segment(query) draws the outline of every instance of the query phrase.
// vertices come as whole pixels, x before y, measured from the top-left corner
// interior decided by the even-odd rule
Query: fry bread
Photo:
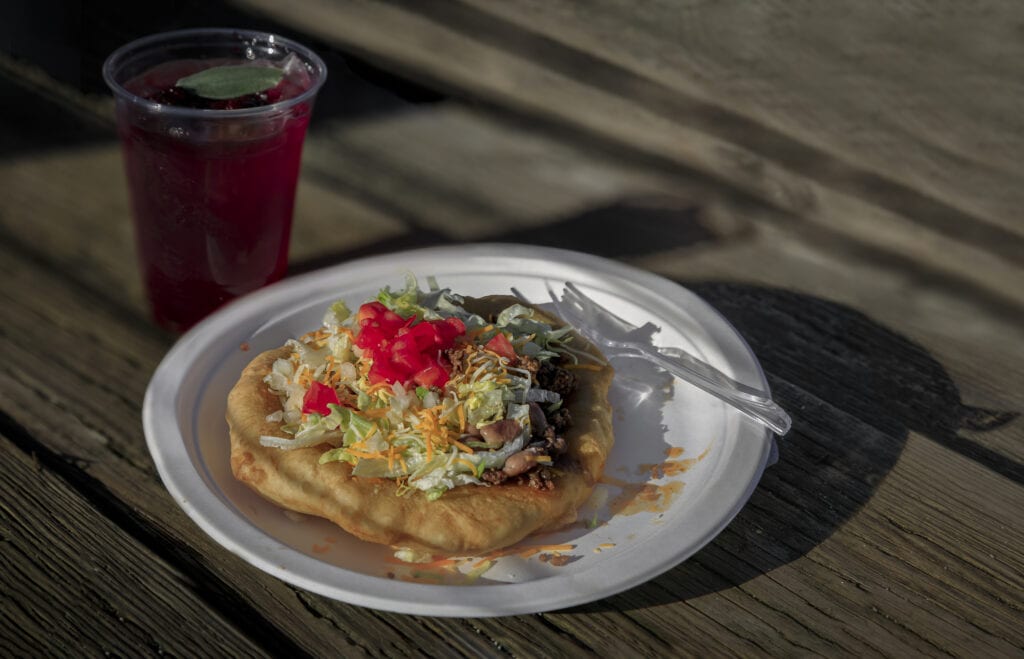
[[[558,464],[565,465],[550,491],[509,482],[491,486],[464,485],[451,490],[432,502],[420,490],[398,497],[396,480],[352,476],[352,466],[344,462],[319,463],[319,457],[329,445],[290,450],[261,446],[260,435],[281,435],[280,424],[265,419],[281,406],[278,398],[263,381],[276,359],[287,357],[289,349],[281,348],[259,354],[245,369],[228,397],[227,418],[230,430],[231,464],[235,477],[271,501],[290,510],[326,518],[362,540],[439,554],[462,555],[481,553],[511,545],[533,533],[557,528],[575,522],[577,511],[589,496],[601,474],[613,441],[611,410],[607,397],[613,374],[611,366],[575,370],[580,385],[566,404],[575,422],[565,435],[569,449]],[[493,314],[518,301],[503,295],[477,299],[467,298],[465,308],[481,315]],[[577,335],[572,345],[599,355],[597,349]],[[549,315],[540,314],[555,326],[563,324]]]

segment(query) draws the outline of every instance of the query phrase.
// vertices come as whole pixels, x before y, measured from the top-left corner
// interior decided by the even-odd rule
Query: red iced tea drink
[[[155,321],[168,329],[183,331],[229,300],[279,279],[285,272],[296,185],[302,147],[315,94],[326,72],[317,56],[277,37],[233,31],[203,31],[199,38],[181,32],[152,38],[187,40],[192,50],[161,46],[162,58],[150,58],[146,66],[124,67],[113,87],[118,93],[118,121],[132,205],[139,260]],[[274,86],[228,98],[209,98],[178,84],[188,76],[208,69],[239,65],[280,69],[280,80]],[[223,39],[228,43],[227,50],[209,45]]]

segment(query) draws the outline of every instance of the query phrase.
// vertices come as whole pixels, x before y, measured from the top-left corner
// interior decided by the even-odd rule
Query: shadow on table
[[[161,5],[92,3],[88,11],[68,14],[54,20],[52,3],[29,8],[10,26],[9,43],[0,42],[0,56],[8,56],[20,65],[0,70],[0,161],[51,150],[108,142],[115,138],[112,104],[107,114],[95,114],[95,98],[112,95],[102,78],[102,64],[111,52],[134,39],[159,32],[199,27],[228,26],[267,31],[296,39],[319,53],[329,70],[328,80],[318,95],[310,129],[314,130],[334,119],[354,120],[404,111],[419,104],[442,101],[444,96],[423,86],[394,75],[328,43],[268,17],[222,3],[191,3]],[[73,101],[76,93],[86,102],[80,105]]]
[[[990,411],[963,405],[958,390],[942,366],[921,347],[846,306],[790,291],[722,282],[681,282],[717,308],[747,340],[769,376],[774,398],[793,415],[793,429],[780,443],[780,461],[766,471],[750,501],[724,532],[692,558],[654,580],[610,599],[571,610],[629,609],[684,600],[736,586],[805,555],[857,513],[898,459],[911,429],[1018,483],[1024,483],[1023,466],[959,434],[962,430],[981,431],[997,428],[1017,418],[1015,413]]]
[[[566,612],[630,609],[684,600],[736,586],[805,555],[855,515],[897,461],[912,430],[1008,478],[1024,484],[1023,466],[961,435],[961,431],[986,431],[1016,419],[1016,413],[984,410],[962,404],[958,390],[944,368],[920,346],[842,304],[786,290],[725,282],[681,281],[722,313],[748,342],[768,375],[774,398],[793,416],[793,430],[779,442],[780,462],[768,469],[747,505],[716,539],[680,566],[628,592]],[[496,241],[566,247],[618,260],[676,247],[724,240],[703,221],[699,208],[657,199],[620,201],[548,223],[542,228],[519,229],[490,237]],[[347,253],[325,255],[294,266],[292,272],[300,272],[363,256],[452,242],[439,234],[413,232]]]

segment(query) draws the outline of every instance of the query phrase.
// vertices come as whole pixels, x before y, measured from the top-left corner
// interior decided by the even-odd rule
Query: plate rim
[[[327,597],[355,605],[414,615],[488,617],[542,612],[597,601],[642,584],[680,564],[711,542],[745,506],[767,467],[773,442],[771,431],[765,427],[756,439],[761,451],[750,460],[750,479],[733,493],[732,504],[689,545],[689,550],[649,565],[625,579],[613,580],[601,587],[578,593],[571,587],[580,575],[552,576],[525,582],[460,586],[413,583],[384,579],[321,561],[286,544],[242,518],[207,486],[188,454],[188,446],[176,420],[181,394],[172,377],[186,356],[194,367],[194,355],[206,343],[216,342],[218,334],[210,334],[233,316],[244,315],[246,311],[323,279],[336,278],[338,273],[376,267],[390,261],[415,258],[463,258],[468,255],[494,255],[569,264],[603,278],[614,278],[629,284],[684,292],[699,302],[738,343],[766,394],[771,395],[765,373],[746,340],[722,314],[693,291],[660,275],[603,257],[560,248],[491,242],[435,246],[369,256],[293,276],[229,303],[184,334],[164,356],[148,383],[141,416],[148,449],[163,483],[177,505],[213,540],[251,565],[283,581]],[[170,409],[178,435],[172,446],[158,440],[160,415]],[[550,580],[569,579],[565,589],[546,597],[537,597],[536,584]],[[254,542],[268,543],[277,545],[276,561],[251,548]],[[323,577],[342,572],[351,585],[345,588],[324,582]],[[202,487],[197,498],[210,497],[198,507],[187,486],[196,482]],[[243,522],[229,530],[224,527],[225,520]],[[285,565],[298,565],[301,570],[291,570]],[[184,454],[173,452],[179,445]],[[451,597],[456,588],[460,597]],[[495,601],[507,604],[493,607]]]

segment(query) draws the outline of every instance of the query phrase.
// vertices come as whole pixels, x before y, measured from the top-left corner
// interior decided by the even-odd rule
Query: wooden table
[[[149,377],[175,339],[149,324],[133,260],[127,201],[108,100],[56,83],[28,62],[0,56],[3,120],[0,127],[0,288],[3,302],[0,431],[0,655],[357,655],[759,655],[1022,656],[1024,652],[1024,266],[1024,46],[1020,3],[868,3],[543,1],[355,2],[245,0],[222,10],[241,25],[269,24],[332,55],[332,72],[306,150],[294,235],[293,272],[418,245],[494,240],[558,245],[614,258],[674,279],[703,296],[740,329],[762,361],[777,400],[793,414],[794,426],[749,503],[724,532],[691,559],[640,587],[572,610],[505,618],[449,619],[407,616],[357,608],[292,587],[251,567],[203,534],[165,492],[147,452],[140,423],[140,405]],[[398,98],[345,71],[340,53],[354,54],[352,70],[387,83],[387,72],[418,83]]]

